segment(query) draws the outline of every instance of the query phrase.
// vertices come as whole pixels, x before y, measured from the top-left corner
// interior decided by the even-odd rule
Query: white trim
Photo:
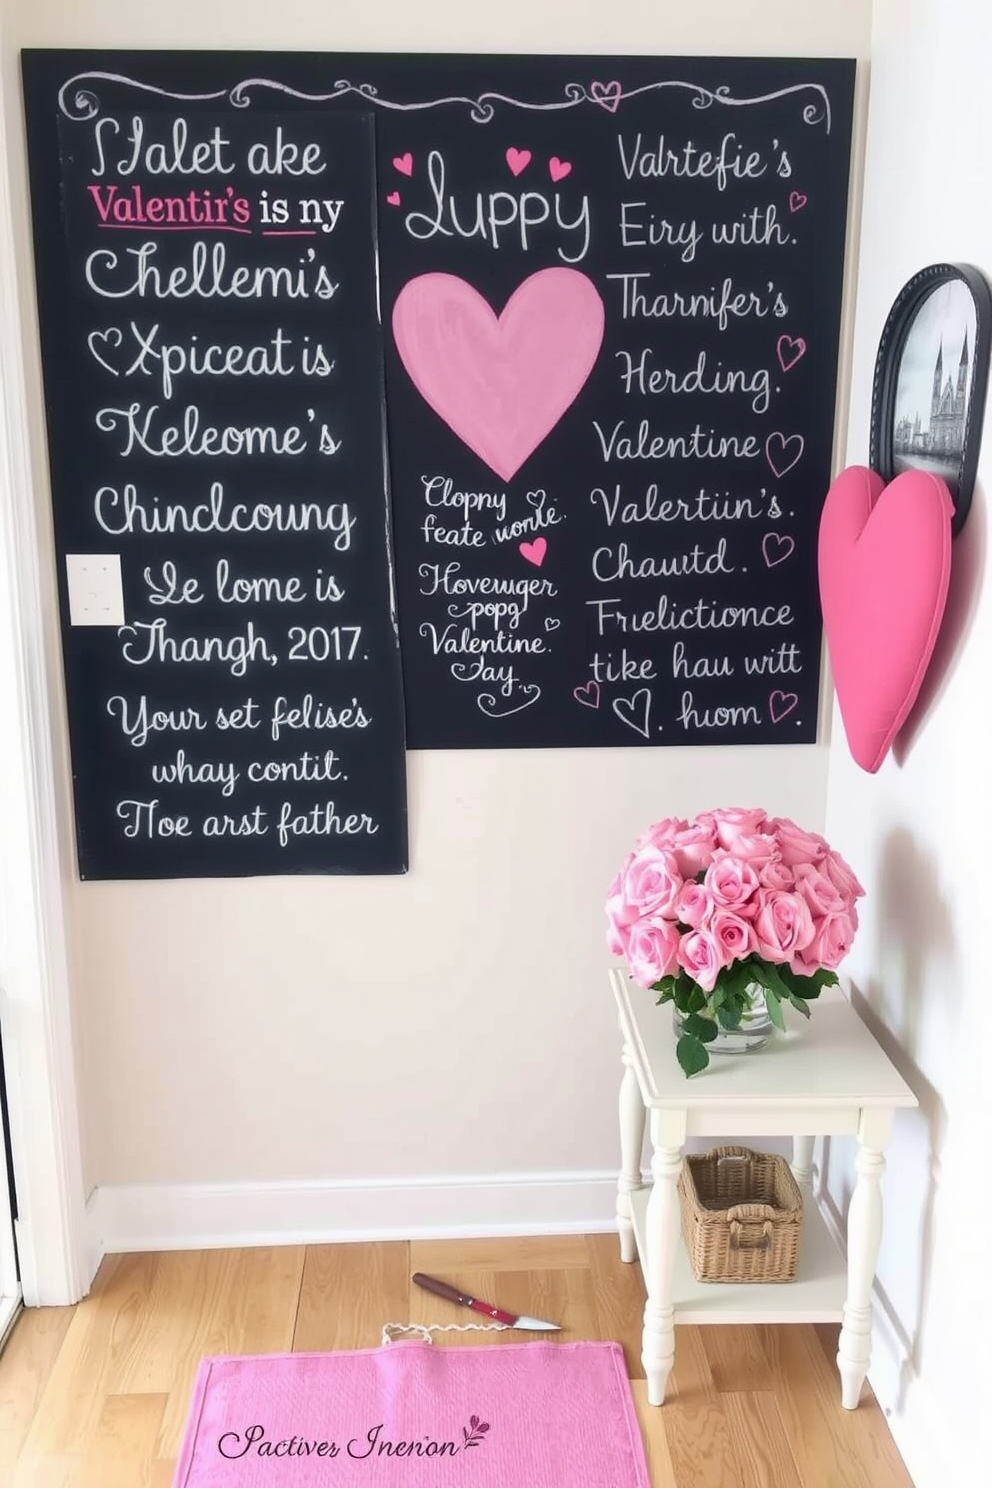
[[[23,1310],[23,1305],[18,1291],[17,1297],[0,1296],[0,1352],[2,1350],[13,1329],[15,1323]]]
[[[91,1269],[94,1273],[102,1255],[112,1253],[403,1239],[454,1238],[606,1232],[615,1228],[617,1180],[614,1170],[487,1175],[298,1183],[286,1182],[207,1185],[100,1186],[87,1205]]]
[[[964,1488],[975,1481],[973,1469],[961,1456],[955,1463],[955,1433],[947,1431],[947,1421],[928,1395],[923,1381],[908,1365],[905,1346],[891,1325],[876,1282],[874,1290],[872,1352],[868,1382],[885,1417],[895,1445],[915,1488]],[[844,1221],[828,1191],[819,1194],[820,1211],[837,1244],[846,1256],[846,1234]]]
[[[0,326],[0,674],[4,691],[3,735],[0,744],[0,894],[6,931],[0,953],[0,1000],[18,1211],[16,1231],[24,1300],[28,1306],[76,1302],[87,1290],[84,1200],[59,849],[53,721],[46,692],[47,669],[38,538],[34,520],[28,405],[20,321],[15,226],[10,187],[11,143],[0,92]]]
[[[14,1313],[21,1301],[21,1288],[19,1278],[12,1201],[7,1171],[5,1142],[6,1130],[2,1105],[0,1105],[0,1344],[9,1327]],[[0,944],[6,934],[2,916],[0,916]]]

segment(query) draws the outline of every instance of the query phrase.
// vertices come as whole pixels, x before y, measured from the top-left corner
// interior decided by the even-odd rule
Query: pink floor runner
[[[651,1488],[621,1346],[613,1343],[533,1343],[451,1348],[406,1341],[368,1350],[203,1359],[198,1374],[173,1488]]]

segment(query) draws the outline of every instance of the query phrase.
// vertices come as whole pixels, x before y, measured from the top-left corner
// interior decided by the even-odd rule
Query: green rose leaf
[[[716,1010],[719,1023],[724,1029],[734,1030],[740,1027],[742,1015],[742,1010],[738,1001],[728,997]]]
[[[772,1022],[779,1030],[785,1031],[785,1023],[780,1000],[774,992],[768,991],[766,995],[766,1006]]]
[[[808,1019],[811,1015],[809,1004],[805,999],[797,994],[792,994],[790,998],[791,1004]]]
[[[819,997],[821,990],[825,987],[837,985],[839,978],[836,971],[825,968],[821,968],[808,976],[793,975],[791,979],[791,990],[807,1001],[812,1001]]]
[[[769,964],[764,967],[764,983],[766,990],[770,990],[776,998],[788,1000],[791,996],[791,990],[787,985],[781,974],[781,970],[777,965]]]
[[[718,1030],[715,1022],[710,1019],[702,1017],[694,1013],[685,1018],[684,1031],[691,1037],[697,1038],[704,1043],[712,1042],[717,1036]]]
[[[679,1064],[686,1076],[690,1077],[706,1068],[709,1062],[709,1056],[703,1043],[698,1039],[686,1034],[679,1038],[676,1047],[676,1053]]]
[[[693,989],[692,983],[686,984],[680,977],[674,986],[673,1000],[678,1011],[684,1015],[692,1011],[690,1003]]]

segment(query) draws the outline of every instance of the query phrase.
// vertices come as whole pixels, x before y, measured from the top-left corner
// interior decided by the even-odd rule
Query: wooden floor
[[[857,1412],[842,1411],[835,1365],[836,1327],[678,1327],[676,1361],[668,1398],[661,1409],[646,1406],[638,1337],[644,1296],[638,1265],[622,1265],[614,1235],[552,1239],[372,1244],[114,1256],[104,1261],[90,1296],[77,1307],[24,1312],[0,1360],[0,1483],[6,1488],[170,1488],[198,1361],[203,1355],[377,1346],[385,1322],[461,1322],[472,1316],[410,1287],[415,1269],[438,1275],[512,1308],[564,1323],[560,1339],[612,1339],[624,1345],[656,1488],[913,1488],[868,1388]],[[512,1333],[441,1334],[436,1342],[470,1345],[520,1337]]]

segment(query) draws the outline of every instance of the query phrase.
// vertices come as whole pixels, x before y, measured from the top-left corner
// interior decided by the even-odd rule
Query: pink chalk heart
[[[789,200],[789,206],[790,212],[794,213],[805,207],[808,201],[808,197],[803,193],[794,190],[790,193]]]
[[[772,532],[766,535],[762,542],[762,550],[766,566],[770,568],[788,559],[795,549],[795,540],[790,536]]]
[[[616,112],[622,97],[622,87],[619,81],[614,80],[607,83],[593,81],[590,86],[590,99],[612,113]]]
[[[506,152],[505,158],[510,169],[515,177],[520,175],[530,162],[532,157],[531,151],[509,147]]]
[[[796,465],[802,457],[805,443],[803,436],[796,434],[787,437],[778,432],[769,435],[766,441],[765,451],[768,464],[775,475],[780,478]]]
[[[783,334],[778,338],[777,347],[778,359],[783,372],[787,373],[800,361],[807,351],[807,344],[804,338]]]
[[[541,535],[532,542],[523,542],[519,544],[519,551],[526,560],[539,567],[542,565],[547,551],[547,540]]]
[[[587,684],[573,688],[573,695],[577,702],[587,707],[597,709],[600,705],[601,695],[600,684],[595,680],[591,680]]]
[[[590,278],[575,269],[551,268],[536,272],[519,285],[498,317],[478,292],[458,276],[429,273],[408,281],[396,299],[391,320],[396,346],[408,374],[425,401],[449,427],[502,480],[509,481],[553,429],[583,388],[601,350],[605,320],[603,303]]]
[[[394,190],[386,196],[386,203],[392,206],[399,206],[401,200],[399,192]]]
[[[402,174],[408,177],[412,175],[413,165],[413,160],[412,153],[408,151],[401,156],[394,157],[392,163],[395,169]]]
[[[946,602],[951,564],[953,502],[945,482],[924,471],[906,470],[886,486],[880,475],[864,467],[850,467],[836,478],[823,505],[818,536],[818,566],[821,607],[838,704],[853,759],[868,773],[876,773],[914,704],[936,644]]]
[[[552,157],[549,163],[549,171],[552,181],[556,183],[564,179],[571,173],[572,165],[570,162],[561,160],[557,157]]]
[[[780,690],[773,690],[769,696],[769,709],[772,723],[778,724],[797,707],[799,699],[797,693],[787,693]]]

